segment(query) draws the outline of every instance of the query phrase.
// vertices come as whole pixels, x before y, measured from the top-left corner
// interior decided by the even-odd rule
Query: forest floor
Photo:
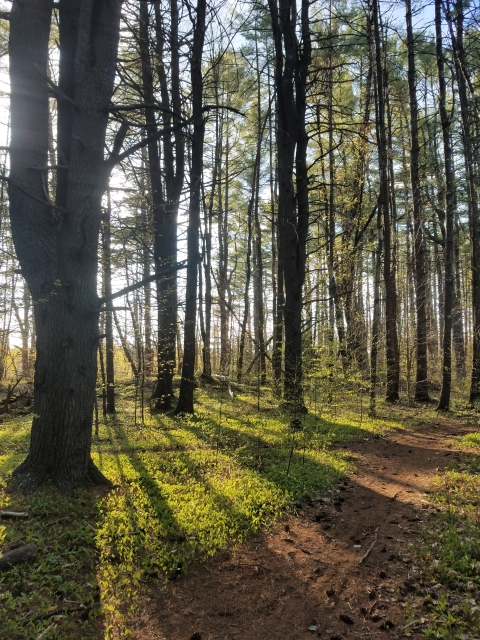
[[[318,637],[328,640],[408,637],[468,640],[480,639],[480,441],[478,413],[460,407],[444,416],[427,407],[379,404],[376,419],[367,418],[358,394],[341,395],[321,412],[317,396],[301,432],[291,432],[288,419],[265,390],[261,398],[248,393],[231,398],[217,389],[199,390],[196,417],[152,416],[132,404],[138,396],[131,384],[122,387],[117,417],[100,421],[93,448],[95,462],[116,484],[114,491],[79,491],[74,499],[64,498],[50,488],[29,497],[4,492],[9,474],[27,452],[30,415],[8,415],[0,424],[0,510],[27,511],[28,520],[0,520],[0,554],[32,542],[38,547],[35,561],[0,574],[0,638],[8,640],[100,639],[133,638],[139,640],[301,640]]]
[[[355,460],[355,471],[316,504],[312,504],[283,519],[267,533],[193,568],[186,579],[178,581],[161,592],[152,591],[145,600],[134,634],[134,638],[191,638],[196,631],[203,640],[240,640],[326,638],[404,638],[406,633],[421,632],[426,622],[426,596],[432,592],[432,584],[420,584],[422,578],[416,551],[425,544],[423,534],[435,507],[429,499],[435,477],[460,457],[460,450],[452,451],[452,438],[474,432],[476,428],[444,421],[419,427],[414,431],[396,431],[378,439],[367,439],[342,445]],[[434,581],[432,601],[437,601],[440,585]]]

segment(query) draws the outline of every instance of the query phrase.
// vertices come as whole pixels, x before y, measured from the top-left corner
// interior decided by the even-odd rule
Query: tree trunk
[[[187,271],[184,340],[184,349],[179,400],[175,410],[176,414],[194,412],[193,400],[195,383],[194,378],[196,354],[196,339],[197,283],[197,270],[199,258],[199,242],[201,195],[201,185],[203,165],[203,147],[205,127],[202,110],[203,104],[203,90],[202,59],[205,31],[206,0],[198,0],[197,4],[194,31],[191,64],[192,108],[193,131],[192,146],[192,159],[190,177],[190,193],[189,216],[187,234]]]
[[[454,238],[454,188],[453,161],[450,130],[451,124],[446,105],[446,92],[445,67],[443,49],[442,22],[442,0],[435,0],[436,53],[439,85],[439,106],[444,152],[445,178],[445,234],[444,257],[444,311],[443,316],[444,322],[443,345],[442,382],[440,398],[436,410],[448,411],[450,406],[452,354],[452,321],[454,278],[453,268]]]
[[[397,304],[395,250],[395,243],[392,237],[395,224],[389,204],[388,154],[391,150],[388,145],[385,116],[385,66],[382,60],[382,52],[380,32],[379,0],[373,0],[373,20],[376,60],[377,100],[377,133],[379,160],[380,183],[379,188],[379,208],[383,218],[384,232],[383,236],[384,248],[385,315],[386,329],[387,388],[386,393],[386,401],[395,402],[399,400],[399,388],[400,374],[399,351],[397,329]]]
[[[374,275],[374,298],[371,337],[370,368],[370,414],[375,416],[376,406],[377,364],[378,358],[379,331],[380,325],[380,292],[381,270],[381,257],[383,249],[382,217],[380,207],[377,216],[377,248],[373,255],[373,260],[375,272]]]
[[[115,381],[114,358],[113,316],[113,302],[107,303],[107,310],[105,314],[106,357],[105,359],[106,369],[106,413],[111,414],[116,413],[115,400]],[[108,296],[112,294],[112,276],[111,253],[111,205],[110,192],[108,189],[107,196],[107,209],[104,216],[103,227],[103,263],[104,285],[104,296]]]
[[[218,239],[219,245],[218,254],[218,280],[217,287],[219,299],[220,323],[220,371],[221,375],[227,375],[230,360],[229,355],[229,306],[227,302],[228,288],[228,266],[229,244],[228,234],[229,206],[229,142],[228,119],[228,111],[226,115],[225,136],[225,192],[224,207],[220,207],[218,213]]]
[[[457,380],[464,380],[466,376],[466,362],[465,343],[463,319],[461,291],[460,264],[460,240],[459,235],[460,231],[458,223],[454,223],[454,254],[453,261],[454,265],[453,298],[452,324],[453,346],[455,357],[455,368]],[[455,210],[458,206],[455,202]]]
[[[296,33],[296,10],[292,0],[268,1],[275,45],[275,78],[278,118],[277,145],[279,193],[278,198],[279,223],[278,230],[282,247],[282,256],[285,291],[285,301],[283,313],[285,342],[284,369],[284,399],[293,410],[304,411],[302,352],[302,319],[303,285],[305,277],[306,245],[309,217],[307,159],[308,137],[305,126],[307,80],[311,55],[310,27],[308,14],[309,4],[307,0],[302,0],[301,19],[302,45],[298,43]],[[293,178],[294,164],[296,168],[296,198]]]
[[[467,189],[471,255],[472,318],[473,330],[473,355],[470,394],[470,403],[478,402],[480,398],[480,228],[479,209],[476,179],[476,164],[478,170],[478,150],[472,143],[473,131],[469,106],[467,88],[469,78],[463,41],[464,33],[464,0],[456,0],[455,5],[456,31],[453,32],[451,11],[447,11],[447,17],[450,22],[455,64],[456,76],[460,101],[460,107],[462,123],[462,134],[467,184]],[[479,119],[477,111],[477,123]]]
[[[411,0],[406,0],[407,45],[408,51],[408,79],[410,106],[410,170],[413,205],[413,227],[415,296],[416,322],[416,372],[415,399],[420,402],[426,402],[430,400],[428,389],[427,321],[426,307],[427,293],[427,277],[425,259],[425,242],[424,235],[419,170],[418,106],[416,90],[415,44],[412,23]]]
[[[256,168],[257,174],[255,181],[253,215],[255,232],[253,242],[253,262],[254,268],[253,272],[254,290],[254,326],[255,344],[259,354],[259,371],[261,384],[266,384],[265,328],[264,327],[265,322],[264,303],[263,274],[262,235],[259,212],[260,178],[260,166],[261,150],[265,128],[268,120],[268,113],[266,116],[262,125],[261,110],[261,85],[260,68],[258,50],[258,43],[256,38],[255,42],[257,83],[257,156],[258,160]]]
[[[253,171],[252,189],[249,203],[247,211],[247,250],[245,266],[244,310],[242,322],[240,328],[239,350],[237,364],[237,381],[241,382],[243,371],[243,362],[244,358],[247,328],[250,312],[250,290],[251,274],[252,270],[251,266],[252,248],[252,211],[254,202],[255,184],[257,173],[257,162],[260,160],[257,153],[255,160]]]
[[[34,415],[29,453],[26,459],[14,472],[11,487],[29,492],[49,478],[64,493],[71,493],[77,484],[107,481],[95,467],[90,457],[92,422],[95,396],[98,338],[97,253],[102,197],[105,186],[104,151],[108,112],[113,90],[118,42],[121,1],[106,0],[102,3],[60,1],[60,74],[74,74],[75,81],[65,93],[75,104],[75,109],[67,99],[58,100],[68,104],[70,118],[58,117],[59,139],[63,141],[60,151],[70,159],[57,191],[56,208],[46,201],[49,106],[48,102],[47,67],[52,3],[46,0],[32,0],[27,3],[14,0],[10,16],[10,65],[12,132],[10,153],[11,167],[9,182],[11,226],[17,255],[35,304],[36,348]],[[78,37],[72,44],[72,22],[77,27]]]

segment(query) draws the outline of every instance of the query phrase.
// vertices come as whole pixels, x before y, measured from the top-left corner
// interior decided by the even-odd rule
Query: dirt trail
[[[404,637],[402,629],[406,626],[405,603],[423,594],[417,583],[418,569],[412,556],[412,546],[421,540],[421,530],[430,514],[426,493],[436,473],[460,455],[448,446],[449,438],[474,429],[456,424],[427,425],[412,432],[395,430],[384,437],[355,442],[343,447],[355,456],[356,472],[324,500],[279,523],[267,534],[190,569],[187,577],[171,584],[166,592],[152,593],[140,612],[133,637],[139,639],[160,638],[164,640],[242,640],[301,640],[318,637],[330,640]]]

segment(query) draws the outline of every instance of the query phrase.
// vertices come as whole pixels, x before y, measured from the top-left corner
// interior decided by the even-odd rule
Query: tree
[[[453,267],[454,249],[454,211],[455,193],[453,169],[453,153],[451,141],[451,117],[447,111],[446,96],[445,64],[444,57],[442,29],[442,0],[435,0],[435,14],[436,52],[439,88],[439,106],[444,152],[445,182],[445,201],[444,205],[445,227],[444,256],[444,314],[442,380],[441,394],[436,410],[448,411],[450,406],[452,354],[452,322],[454,279]]]
[[[282,251],[282,261],[285,291],[285,297],[283,313],[285,344],[284,359],[284,395],[286,402],[303,410],[302,323],[302,309],[309,217],[307,152],[308,136],[306,130],[306,94],[311,54],[311,43],[308,0],[302,0],[300,22],[301,43],[297,37],[296,10],[292,0],[268,0],[275,47],[275,82],[278,124],[277,133],[278,211],[279,215],[278,230]],[[293,178],[294,165],[296,170],[296,185]]]
[[[193,413],[194,377],[196,357],[196,344],[195,339],[197,308],[197,275],[199,259],[199,243],[201,196],[201,185],[203,162],[203,149],[205,126],[203,114],[203,89],[202,58],[205,34],[206,0],[198,0],[196,11],[191,59],[192,120],[193,124],[192,153],[190,176],[190,193],[189,216],[187,234],[187,272],[184,341],[184,350],[180,394],[175,413]]]
[[[381,32],[379,0],[373,0],[372,20],[373,24],[375,49],[377,93],[377,113],[376,120],[379,170],[380,178],[378,204],[383,220],[385,303],[387,377],[386,400],[395,403],[399,398],[400,366],[397,327],[396,255],[396,248],[394,239],[396,222],[389,198],[389,186],[388,165],[388,157],[391,150],[387,137],[386,120],[386,99],[387,95],[386,76],[386,61],[383,62],[381,38]]]
[[[36,331],[36,352],[34,414],[29,455],[13,473],[11,488],[30,492],[49,478],[62,492],[70,493],[76,484],[108,482],[91,461],[90,451],[97,364],[99,304],[97,293],[97,253],[102,201],[106,179],[104,149],[109,107],[113,92],[119,34],[121,0],[61,0],[58,4],[59,32],[59,79],[57,87],[47,77],[48,51],[53,5],[50,0],[13,1],[10,15],[11,137],[9,191],[12,234],[18,259],[33,299]],[[52,90],[57,100],[57,167],[49,167],[49,94]],[[56,202],[49,202],[47,188],[48,172],[56,170]]]
[[[418,104],[416,90],[415,43],[412,24],[411,0],[406,0],[407,47],[408,51],[408,78],[410,109],[410,168],[413,208],[414,256],[416,319],[416,355],[417,361],[416,376],[415,399],[419,401],[429,401],[428,382],[427,336],[427,327],[426,304],[427,290],[425,256],[425,245],[421,204],[421,196],[419,170]]]

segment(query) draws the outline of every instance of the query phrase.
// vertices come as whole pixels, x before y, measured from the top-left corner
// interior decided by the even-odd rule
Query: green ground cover
[[[423,626],[423,637],[431,639],[468,640],[478,640],[480,634],[480,433],[473,433],[458,439],[453,445],[469,452],[461,456],[460,462],[454,464],[437,478],[432,499],[438,511],[429,522],[429,528],[424,531],[425,544],[419,551],[423,559],[423,582],[431,586],[425,600],[426,620]]]
[[[321,408],[320,399],[311,399],[310,413],[302,419],[302,431],[291,430],[288,418],[264,389],[261,398],[246,392],[233,398],[220,389],[197,390],[196,416],[180,417],[152,415],[145,409],[143,423],[139,418],[141,411],[134,407],[134,386],[126,385],[120,390],[117,416],[100,421],[93,445],[93,456],[97,465],[116,485],[112,491],[78,491],[74,498],[64,498],[49,487],[33,496],[8,495],[4,490],[10,473],[27,453],[31,416],[6,417],[0,424],[0,509],[25,510],[31,515],[27,521],[0,520],[0,552],[31,542],[39,547],[35,561],[0,574],[0,638],[116,638],[129,636],[129,622],[136,614],[140,594],[152,583],[164,584],[188,573],[189,565],[243,539],[268,526],[287,510],[319,497],[353,468],[354,460],[347,447],[330,445],[360,438],[368,438],[405,425],[412,427],[430,420],[428,412],[402,407],[380,409],[384,416],[372,420],[366,416],[359,396],[343,397]]]

